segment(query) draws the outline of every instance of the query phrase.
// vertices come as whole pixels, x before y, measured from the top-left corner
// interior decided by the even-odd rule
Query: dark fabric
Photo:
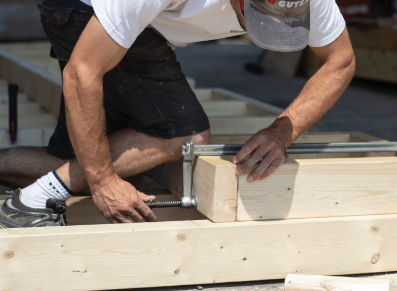
[[[202,107],[188,84],[174,53],[164,38],[152,29],[146,28],[138,37],[135,42],[118,65],[121,70],[112,70],[104,75],[104,106],[106,117],[106,129],[108,135],[123,128],[131,128],[140,132],[168,139],[196,134],[209,129],[209,121]],[[93,14],[93,9],[78,0],[45,0],[39,7],[43,27],[52,46],[50,55],[58,59],[61,71],[63,71],[79,37]],[[58,124],[47,148],[49,154],[63,158],[71,159],[75,157],[67,131],[65,114],[64,97],[62,94]]]

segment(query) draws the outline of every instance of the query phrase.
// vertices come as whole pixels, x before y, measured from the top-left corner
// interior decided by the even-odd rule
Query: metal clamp
[[[190,208],[197,209],[197,200],[195,196],[191,197],[192,183],[192,173],[194,157],[194,145],[193,141],[189,141],[184,145],[182,145],[183,167],[183,198],[181,199],[182,203],[181,208]]]
[[[192,208],[196,210],[197,208],[197,200],[195,196],[192,197],[192,185],[193,163],[195,156],[210,156],[235,155],[243,146],[242,144],[208,145],[194,145],[193,141],[190,141],[183,145],[182,144],[183,167],[183,198],[178,201],[170,201],[156,202],[150,201],[147,205],[152,208],[178,207],[188,209]],[[323,153],[354,153],[377,152],[397,152],[397,142],[355,142],[351,143],[323,143],[301,144],[292,144],[286,151],[287,154],[300,154]]]

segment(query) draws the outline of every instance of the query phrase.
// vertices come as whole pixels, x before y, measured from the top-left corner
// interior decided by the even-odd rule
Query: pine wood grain
[[[213,223],[201,220],[193,221],[149,223],[134,224],[79,226],[0,230],[0,271],[1,289],[6,290],[98,290],[166,286],[260,280],[285,278],[289,274],[301,274],[332,275],[386,272],[397,269],[397,253],[397,215],[380,215],[357,217],[226,223]]]
[[[289,274],[285,280],[285,285],[284,290],[287,291],[389,291],[389,280],[383,279],[361,278],[338,277],[326,276],[307,275],[303,275]]]
[[[290,158],[271,176],[263,180],[250,183],[246,181],[247,175],[239,177],[237,220],[284,219],[315,217],[346,216],[397,213],[397,157],[380,157],[376,158],[319,159],[294,160]]]

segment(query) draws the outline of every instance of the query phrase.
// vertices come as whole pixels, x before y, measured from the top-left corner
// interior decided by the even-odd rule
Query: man
[[[0,223],[2,227],[64,225],[65,201],[73,194],[89,190],[100,213],[112,223],[155,221],[155,216],[145,204],[151,197],[139,192],[122,178],[143,172],[161,164],[181,159],[180,146],[191,138],[196,144],[207,144],[210,136],[208,119],[187,83],[171,48],[184,46],[190,43],[233,36],[247,31],[254,43],[266,49],[281,51],[301,50],[309,43],[322,65],[318,72],[310,79],[298,97],[270,127],[262,130],[249,139],[233,160],[238,165],[237,175],[248,173],[258,163],[257,167],[248,177],[248,181],[264,179],[276,170],[286,159],[285,150],[291,143],[319,120],[337,101],[352,78],[355,66],[354,56],[344,22],[335,1],[307,0],[284,1],[278,0],[121,0],[45,0],[40,7],[43,26],[52,45],[52,56],[57,57],[63,72],[63,94],[59,122],[46,152],[36,148],[19,148],[3,151],[0,156],[2,181],[26,189],[16,190],[6,201],[0,210]],[[27,186],[42,175],[38,181]]]

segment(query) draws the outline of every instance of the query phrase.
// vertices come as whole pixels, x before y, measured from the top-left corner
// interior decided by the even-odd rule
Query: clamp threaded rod
[[[151,199],[150,201],[145,204],[150,208],[167,208],[180,207],[182,206],[182,202],[181,200],[169,201],[158,201],[156,202]]]

